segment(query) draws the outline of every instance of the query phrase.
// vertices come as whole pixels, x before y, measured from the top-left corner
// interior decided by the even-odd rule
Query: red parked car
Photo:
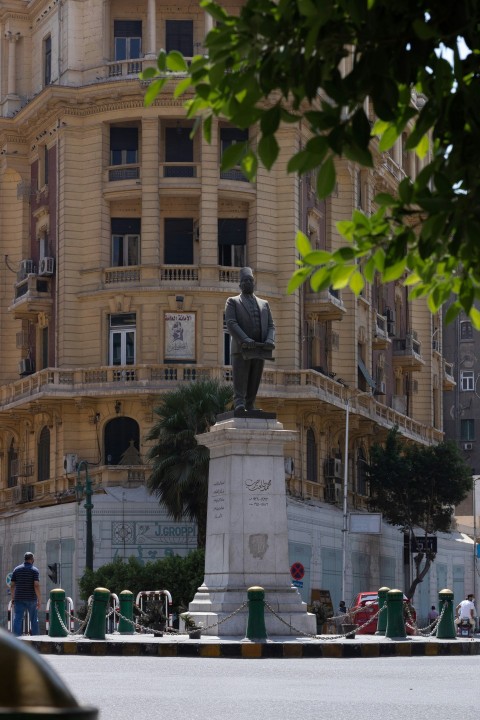
[[[353,617],[353,622],[359,626],[361,626],[368,622],[369,618],[378,612],[378,595],[376,591],[362,592],[357,595],[350,609],[350,613],[355,613]],[[411,618],[416,621],[416,613],[414,608],[409,599],[404,594],[403,598],[404,602],[404,612],[407,634],[414,635],[415,631],[406,624],[413,624],[405,608],[407,604]],[[374,634],[377,629],[377,617],[361,629],[356,630],[357,634]]]

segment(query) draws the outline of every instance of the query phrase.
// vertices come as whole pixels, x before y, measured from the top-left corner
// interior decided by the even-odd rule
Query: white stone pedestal
[[[222,620],[247,600],[247,589],[252,586],[264,587],[266,601],[288,625],[284,624],[266,609],[265,615],[267,635],[299,635],[295,629],[312,634],[316,632],[315,616],[306,612],[306,608],[296,588],[292,587],[289,568],[284,459],[283,443],[293,440],[297,433],[283,430],[282,424],[273,419],[233,417],[219,422],[200,438],[200,442],[210,448],[205,578],[189,607],[189,612],[197,622],[207,626]],[[246,636],[247,608],[244,609],[218,626],[206,631],[209,635]]]

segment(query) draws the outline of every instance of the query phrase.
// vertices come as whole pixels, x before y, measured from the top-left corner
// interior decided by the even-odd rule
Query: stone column
[[[158,265],[160,261],[159,250],[159,121],[157,117],[145,118],[142,122],[142,149],[141,162],[142,184],[142,246],[141,250],[142,264]]]
[[[8,63],[7,86],[7,95],[13,96],[16,95],[16,43],[20,38],[21,36],[19,32],[15,33],[8,31],[5,36],[9,44],[8,51]]]
[[[205,12],[205,36],[212,30],[214,26],[214,22],[213,18],[209,13]]]
[[[113,25],[111,25],[110,0],[104,0],[103,5],[103,26],[104,30],[103,35],[103,50],[104,62],[108,62],[114,58],[114,54],[111,50],[111,38],[113,35]]]
[[[155,58],[157,53],[156,40],[156,0],[148,0],[147,11],[148,44],[145,56],[147,58]]]
[[[219,171],[218,144],[218,120],[213,118],[212,127],[212,142],[209,144],[201,132],[197,132],[197,141],[200,146],[198,154],[201,164],[201,190],[199,219],[200,223],[200,242],[198,246],[199,255],[198,263],[201,268],[202,285],[212,286],[218,284],[218,175]]]
[[[247,600],[247,589],[252,586],[260,586],[265,589],[265,601],[287,624],[282,622],[266,609],[265,618],[268,635],[298,635],[298,630],[315,635],[316,624],[314,615],[308,613],[296,588],[292,587],[289,569],[284,459],[283,444],[293,440],[297,433],[284,430],[282,425],[273,417],[261,412],[262,417],[235,418],[231,417],[216,423],[209,432],[199,437],[199,442],[210,448],[210,459],[205,574],[204,583],[198,590],[189,607],[189,613],[206,627],[228,616]],[[225,635],[246,637],[247,607],[230,619],[206,632],[211,635]]]

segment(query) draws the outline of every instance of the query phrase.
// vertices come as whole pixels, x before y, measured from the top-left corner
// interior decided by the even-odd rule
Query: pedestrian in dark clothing
[[[38,616],[38,610],[41,604],[41,593],[39,579],[39,571],[34,565],[34,556],[32,552],[26,552],[24,558],[24,563],[16,567],[12,573],[11,586],[11,600],[14,611],[13,628],[13,633],[17,636],[22,635],[22,628],[25,611],[27,611],[30,619],[31,631],[32,635],[39,635]]]

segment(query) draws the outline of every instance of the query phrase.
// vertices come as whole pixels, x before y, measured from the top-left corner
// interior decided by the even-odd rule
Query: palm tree
[[[217,414],[224,412],[233,399],[233,388],[229,385],[221,384],[215,380],[203,380],[189,383],[163,395],[154,411],[158,419],[147,436],[147,440],[156,441],[146,456],[152,465],[152,471],[147,481],[147,485],[151,493],[157,495],[160,501],[174,520],[186,519],[196,522],[198,527],[197,546],[204,547],[206,539],[206,525],[209,463],[209,449],[198,443],[195,436],[205,432],[215,423]]]

